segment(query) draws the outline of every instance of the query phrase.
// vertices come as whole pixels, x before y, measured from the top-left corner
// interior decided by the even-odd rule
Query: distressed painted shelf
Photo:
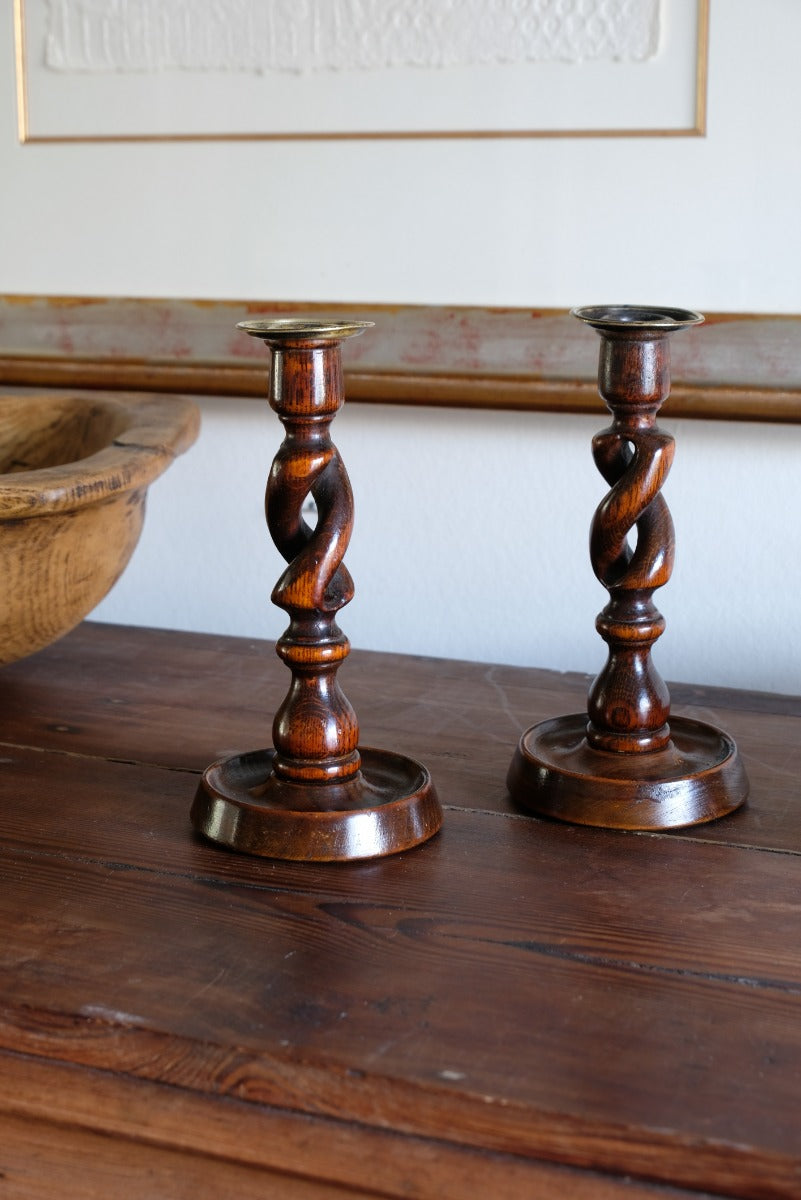
[[[235,322],[246,317],[311,315],[375,321],[371,335],[348,346],[344,356],[348,401],[598,413],[599,403],[595,380],[596,351],[591,332],[578,326],[563,310],[357,304],[4,296],[0,298],[0,384],[134,389],[264,397],[264,368],[257,349],[236,333]],[[673,391],[664,411],[666,416],[788,422],[801,422],[801,315],[706,314],[706,324],[689,332],[673,354]]]

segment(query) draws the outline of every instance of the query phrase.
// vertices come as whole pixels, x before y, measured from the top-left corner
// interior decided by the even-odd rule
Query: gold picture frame
[[[284,141],[309,140],[361,140],[664,137],[704,136],[706,131],[710,0],[670,0],[686,25],[681,50],[687,95],[679,103],[686,106],[687,120],[661,125],[650,122],[631,128],[626,118],[597,128],[579,123],[567,128],[533,124],[529,127],[478,127],[474,121],[470,127],[368,128],[203,128],[173,127],[168,113],[159,112],[160,128],[147,128],[148,114],[140,115],[141,127],[136,127],[136,116],[131,126],[91,128],[83,117],[70,126],[69,105],[52,98],[65,89],[68,98],[83,91],[87,98],[80,107],[112,120],[105,114],[132,110],[130,103],[106,104],[91,101],[114,87],[137,91],[130,81],[112,75],[99,79],[73,72],[55,80],[42,63],[32,66],[28,50],[31,14],[37,15],[41,24],[44,0],[13,0],[14,14],[19,141],[23,143]],[[251,86],[231,77],[223,82],[231,89]],[[184,94],[191,83],[184,78],[173,85]],[[590,70],[591,64],[568,64],[566,70]],[[690,30],[695,41],[693,62],[688,58]],[[648,64],[637,64],[631,71],[648,71]],[[147,95],[147,89],[140,81],[137,94]],[[613,64],[609,70],[626,69],[622,64]],[[203,81],[208,91],[208,71]]]

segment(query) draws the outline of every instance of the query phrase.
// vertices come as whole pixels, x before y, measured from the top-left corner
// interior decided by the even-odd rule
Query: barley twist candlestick
[[[673,523],[660,491],[673,459],[673,438],[656,426],[656,413],[669,394],[669,335],[703,319],[699,314],[678,309],[611,307],[576,309],[573,314],[600,332],[599,390],[615,420],[592,441],[595,462],[611,489],[597,510],[591,527],[590,552],[594,573],[609,592],[609,602],[597,619],[596,627],[609,648],[607,663],[589,690],[587,713],[563,717],[534,726],[523,735],[509,770],[508,785],[513,799],[523,808],[576,823],[628,829],[658,829],[690,825],[721,817],[745,800],[749,786],[733,740],[714,727],[685,718],[670,718],[669,691],[653,665],[650,649],[666,625],[653,603],[653,593],[670,578],[674,553]],[[636,545],[628,537],[636,529]]]
[[[353,525],[353,500],[348,476],[330,436],[330,424],[343,402],[340,342],[361,333],[373,323],[290,320],[241,322],[239,328],[265,342],[271,352],[270,402],[285,427],[286,437],[274,460],[267,484],[266,510],[269,532],[288,565],[275,587],[271,599],[289,615],[289,626],[275,648],[292,673],[290,688],[273,721],[273,747],[220,760],[206,770],[191,809],[194,826],[207,837],[240,851],[285,859],[321,861],[369,858],[408,849],[432,836],[441,826],[441,810],[427,769],[418,762],[388,751],[360,747],[357,717],[337,681],[337,670],[349,652],[349,642],[336,623],[337,612],[353,597],[353,583],[343,560]],[[310,493],[317,504],[318,519],[314,530],[302,519],[302,505]]]

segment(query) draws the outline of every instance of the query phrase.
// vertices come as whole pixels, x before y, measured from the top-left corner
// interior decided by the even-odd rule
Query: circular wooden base
[[[716,819],[740,807],[748,793],[748,782],[733,739],[710,725],[678,717],[670,719],[671,740],[664,749],[653,753],[621,754],[590,748],[585,737],[587,714],[581,713],[544,722],[524,732],[507,775],[507,786],[515,804],[535,813],[578,824],[629,830],[658,830],[692,825]]]
[[[348,861],[382,856],[406,850],[432,837],[442,825],[442,812],[428,771],[420,762],[386,751],[360,747],[361,772],[345,783],[305,785],[280,780],[272,771],[273,750],[261,750],[238,755],[213,763],[204,773],[191,810],[192,824],[207,838],[241,852],[286,860],[305,861]]]

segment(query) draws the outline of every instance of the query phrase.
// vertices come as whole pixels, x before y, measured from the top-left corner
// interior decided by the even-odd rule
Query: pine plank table
[[[420,757],[432,769],[445,810],[444,830],[426,846],[392,858],[353,865],[293,865],[232,855],[194,837],[187,817],[199,772],[218,754],[268,744],[270,718],[287,685],[286,671],[265,642],[86,624],[55,646],[2,671],[0,866],[0,1197],[393,1197],[665,1200],[714,1195],[756,1198],[801,1197],[801,699],[673,686],[674,710],[720,724],[737,738],[753,785],[748,807],[716,824],[667,835],[610,833],[536,820],[512,811],[503,780],[522,727],[583,706],[587,679],[537,670],[353,652],[340,677],[361,718],[363,742]]]

